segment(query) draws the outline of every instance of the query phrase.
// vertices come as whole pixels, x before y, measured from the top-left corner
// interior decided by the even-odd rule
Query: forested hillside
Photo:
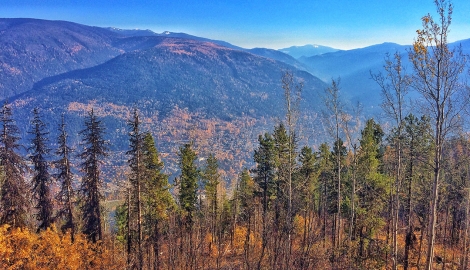
[[[436,0],[436,16],[426,15],[412,45],[407,48],[394,44],[383,44],[351,52],[346,51],[332,52],[303,59],[306,67],[290,56],[267,49],[244,50],[223,42],[172,33],[157,34],[144,31],[97,28],[68,23],[22,19],[0,20],[0,34],[10,38],[3,43],[2,64],[10,73],[1,72],[6,84],[19,86],[3,93],[6,98],[0,109],[0,269],[428,269],[469,269],[470,237],[470,138],[467,126],[470,102],[468,40],[456,45],[447,41],[453,6],[444,0]],[[380,71],[369,70],[368,75],[379,93],[345,91],[343,86],[370,67],[383,66]],[[382,110],[380,119],[350,100],[354,94],[368,96]],[[334,77],[324,82],[305,70],[319,69],[326,66],[319,74],[327,75],[335,71],[347,75],[344,80]],[[41,37],[22,34],[17,29],[41,33]],[[20,70],[21,61],[38,64]],[[357,51],[365,62],[356,63]]]

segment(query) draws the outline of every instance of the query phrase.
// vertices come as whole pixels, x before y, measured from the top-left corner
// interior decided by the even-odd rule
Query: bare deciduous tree
[[[453,5],[445,0],[434,0],[437,9],[438,19],[436,20],[429,14],[422,18],[423,29],[417,31],[418,36],[408,54],[414,68],[413,79],[413,86],[423,97],[433,121],[434,135],[434,155],[433,168],[434,172],[432,194],[431,211],[429,222],[428,244],[426,262],[426,269],[432,269],[433,262],[436,228],[437,208],[439,184],[441,171],[442,151],[445,138],[454,128],[459,120],[459,116],[463,108],[468,104],[469,96],[462,93],[466,88],[462,86],[460,78],[465,69],[466,59],[460,47],[450,49],[447,39],[452,18]]]
[[[397,270],[398,260],[398,246],[397,242],[398,224],[398,219],[400,203],[399,198],[402,176],[402,148],[403,126],[404,117],[406,114],[405,97],[408,92],[411,81],[410,77],[406,73],[402,65],[401,55],[397,52],[392,57],[387,53],[384,67],[386,74],[371,74],[372,79],[377,82],[381,89],[383,98],[382,106],[387,116],[391,118],[395,123],[396,130],[393,144],[395,148],[395,155],[396,159],[395,168],[395,181],[394,185],[395,193],[393,197],[392,208],[392,234],[393,242],[392,249],[393,269]],[[404,261],[408,262],[407,257]],[[404,268],[407,269],[406,263]]]

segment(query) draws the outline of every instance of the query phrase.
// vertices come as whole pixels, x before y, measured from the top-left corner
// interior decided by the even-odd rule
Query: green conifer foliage
[[[64,114],[62,118],[59,128],[58,147],[55,153],[59,158],[58,160],[54,162],[57,172],[54,176],[56,180],[60,185],[60,190],[56,197],[59,204],[59,209],[56,217],[64,220],[64,223],[61,228],[63,232],[70,230],[72,240],[73,242],[76,224],[73,216],[75,200],[75,192],[73,186],[73,175],[71,169],[70,155],[72,150],[67,144],[68,136],[66,129]]]
[[[102,192],[102,187],[103,181],[100,175],[101,173],[100,165],[103,163],[103,159],[108,155],[108,150],[107,143],[104,139],[105,130],[102,122],[100,122],[92,109],[85,120],[85,128],[79,133],[82,137],[83,150],[79,155],[82,161],[81,166],[81,170],[84,174],[82,178],[80,189],[82,204],[81,208],[82,212],[83,228],[83,233],[87,235],[91,241],[95,243],[103,238],[100,203],[103,197]]]
[[[17,142],[21,139],[18,136],[19,131],[12,117],[11,109],[6,102],[0,110],[0,122],[1,126],[0,143],[0,164],[2,171],[2,182],[0,202],[1,211],[0,222],[3,224],[7,224],[13,227],[22,227],[26,225],[28,206],[28,189],[24,178],[24,174],[27,170],[27,166],[23,158],[17,153],[22,146]]]
[[[190,226],[193,223],[197,200],[197,191],[198,185],[199,171],[196,166],[195,163],[197,156],[195,152],[192,147],[192,143],[187,143],[180,147],[179,156],[179,163],[181,171],[179,195],[179,200],[180,206],[183,211],[183,214],[186,218],[186,225]]]
[[[34,114],[33,120],[31,121],[32,129],[29,133],[33,135],[31,142],[31,146],[28,150],[32,152],[29,157],[33,165],[34,175],[32,181],[33,185],[32,188],[32,192],[36,201],[35,207],[37,211],[36,218],[39,222],[37,232],[49,228],[53,222],[53,205],[50,184],[51,186],[52,179],[49,173],[49,162],[46,158],[50,151],[47,145],[48,140],[47,135],[50,133],[46,131],[46,125],[42,121],[38,110],[36,107],[33,112]]]

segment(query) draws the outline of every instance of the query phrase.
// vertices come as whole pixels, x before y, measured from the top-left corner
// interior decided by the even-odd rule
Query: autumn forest
[[[198,153],[198,141],[189,139],[180,144],[177,155],[177,174],[175,178],[167,174],[152,130],[146,130],[137,106],[127,121],[126,181],[118,183],[119,192],[106,193],[102,167],[109,157],[111,141],[104,139],[108,130],[93,108],[83,115],[79,147],[72,150],[66,113],[59,116],[58,127],[50,127],[40,108],[33,109],[30,125],[22,130],[16,125],[14,108],[7,100],[0,110],[0,269],[401,269],[470,269],[470,138],[468,132],[470,89],[466,82],[470,76],[468,56],[463,53],[461,47],[449,47],[447,37],[452,19],[453,4],[443,0],[436,0],[437,17],[426,15],[406,59],[399,53],[384,55],[383,73],[369,73],[382,91],[383,119],[366,118],[359,107],[350,107],[341,93],[341,79],[332,79],[322,94],[322,121],[329,136],[320,145],[307,145],[298,127],[304,83],[287,69],[279,79],[284,97],[283,117],[270,131],[259,135],[248,167],[236,173],[232,184],[226,182],[219,160],[220,152]],[[57,130],[52,137],[50,128]]]

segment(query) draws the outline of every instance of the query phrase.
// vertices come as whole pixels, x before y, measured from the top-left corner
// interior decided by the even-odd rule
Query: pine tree
[[[23,174],[27,171],[27,166],[23,158],[17,152],[21,146],[18,142],[20,138],[18,136],[19,131],[12,117],[11,109],[6,102],[0,110],[1,133],[0,142],[0,164],[3,174],[3,181],[1,189],[0,205],[1,209],[0,214],[0,220],[1,224],[7,224],[13,227],[21,227],[26,226],[27,212],[29,203],[27,198],[29,193]]]
[[[74,240],[76,222],[73,215],[74,209],[75,192],[73,186],[73,175],[71,170],[70,155],[72,151],[70,147],[67,146],[68,135],[67,133],[64,115],[62,115],[61,122],[58,129],[59,133],[58,142],[58,147],[55,153],[60,159],[54,162],[57,172],[54,176],[56,180],[60,185],[60,190],[55,199],[59,202],[59,208],[56,217],[64,220],[64,224],[60,227],[63,233],[70,229],[72,243]]]
[[[418,118],[411,114],[405,118],[404,128],[403,149],[405,149],[403,156],[405,169],[404,176],[406,184],[407,198],[404,207],[407,211],[406,219],[407,229],[405,241],[405,256],[404,267],[410,264],[409,259],[411,250],[415,220],[417,220],[422,232],[427,228],[427,221],[429,217],[430,209],[429,199],[432,191],[432,170],[431,166],[432,162],[433,143],[432,138],[432,130],[429,117],[425,116]],[[420,251],[418,257],[419,263],[422,255]],[[424,242],[420,240],[420,245],[419,250],[421,250],[421,244]],[[421,239],[424,234],[421,234]]]
[[[42,121],[38,110],[36,107],[33,111],[34,115],[32,122],[31,120],[32,129],[29,133],[34,136],[31,141],[32,145],[29,149],[32,152],[29,157],[33,165],[34,175],[32,180],[33,184],[32,188],[32,192],[36,201],[36,207],[37,211],[36,218],[39,222],[37,231],[45,230],[51,226],[53,222],[53,208],[50,184],[51,186],[52,179],[49,173],[49,163],[46,158],[50,151],[47,145],[48,139],[46,136],[50,133],[46,131],[46,125]]]
[[[83,162],[81,164],[81,170],[84,174],[82,178],[80,189],[82,204],[81,208],[82,212],[83,228],[83,233],[87,235],[90,240],[95,243],[103,238],[102,231],[100,203],[103,197],[101,192],[102,186],[101,171],[100,166],[103,162],[103,160],[108,154],[107,142],[103,138],[105,130],[102,122],[98,120],[92,108],[85,120],[85,129],[79,132],[82,137],[83,150],[79,155]]]
[[[178,183],[180,212],[179,221],[180,225],[179,232],[181,241],[179,250],[188,258],[185,262],[184,269],[191,269],[195,267],[196,259],[196,254],[194,233],[195,231],[194,226],[196,219],[196,212],[198,200],[198,182],[200,173],[195,163],[197,156],[196,152],[192,149],[192,143],[187,143],[182,146],[180,146],[178,155],[179,157],[179,165],[181,173]]]

